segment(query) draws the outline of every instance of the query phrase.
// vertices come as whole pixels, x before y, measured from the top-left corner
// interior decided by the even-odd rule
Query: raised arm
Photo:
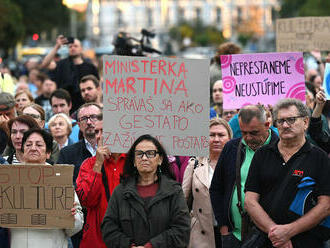
[[[56,43],[54,47],[50,52],[50,53],[46,55],[42,62],[41,66],[39,67],[44,68],[48,67],[51,62],[54,58],[56,54],[62,45],[66,44],[67,42],[67,38],[62,35],[59,35],[56,40]]]

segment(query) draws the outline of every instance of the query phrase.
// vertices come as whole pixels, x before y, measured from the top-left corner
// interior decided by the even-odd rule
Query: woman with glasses
[[[32,103],[28,105],[22,108],[22,114],[25,115],[32,117],[38,124],[39,128],[44,129],[45,127],[45,112],[43,108],[39,105],[35,103]],[[48,162],[52,164],[56,161],[59,155],[59,148],[57,143],[54,139],[53,143],[52,152]]]
[[[210,199],[209,189],[215,168],[224,146],[232,137],[232,132],[230,126],[224,119],[218,118],[210,119],[209,128],[209,157],[203,157],[191,158],[185,172],[182,186],[184,194],[189,206],[192,210],[191,231],[189,247],[192,248],[217,248],[221,247],[221,241],[220,230],[215,220]]]
[[[163,247],[180,248],[187,247],[189,241],[190,225],[190,219],[188,210],[180,184],[174,180],[174,177],[170,169],[168,159],[165,151],[157,139],[149,135],[141,135],[133,144],[127,154],[120,186],[116,187],[110,199],[106,213],[101,227],[103,239],[107,247],[115,248],[124,247]]]
[[[56,141],[58,143],[59,149],[61,149],[66,146],[69,145],[73,144],[74,142],[73,140],[69,138],[69,134],[70,135],[72,130],[72,126],[71,122],[69,118],[66,114],[62,113],[60,113],[51,117],[48,123],[49,123],[49,129],[53,137]]]
[[[18,164],[22,162],[23,160],[23,152],[21,151],[22,141],[23,136],[25,132],[32,128],[38,128],[38,123],[30,116],[25,115],[21,115],[13,119],[10,119],[8,123],[9,133],[9,137],[10,137],[9,141],[8,146],[4,152],[3,157],[7,160],[9,164]]]
[[[40,105],[33,103],[30,104],[25,106],[22,110],[22,114],[30,116],[36,120],[40,128],[44,128],[45,122],[45,112],[43,108]]]

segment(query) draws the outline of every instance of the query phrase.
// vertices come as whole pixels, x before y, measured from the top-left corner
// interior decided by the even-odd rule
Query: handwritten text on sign
[[[263,53],[258,54],[249,54],[227,55],[221,56],[221,62],[223,86],[224,109],[240,108],[245,105],[261,103],[275,105],[279,99],[286,98],[296,98],[305,101],[305,91],[304,68],[302,53]]]
[[[73,206],[73,192],[72,180],[73,166],[63,165],[58,165],[54,166],[48,165],[2,165],[0,168],[0,226],[15,227],[54,228],[68,228],[73,227],[73,219],[70,211]]]
[[[208,84],[209,77],[208,60],[196,60],[161,58],[132,57],[122,56],[104,56],[104,83],[103,87],[104,97],[104,112],[105,122],[104,127],[105,145],[108,145],[113,152],[127,152],[135,139],[144,134],[151,134],[161,141],[166,148],[169,154],[178,155],[207,155],[208,145],[208,113],[209,109],[208,102],[209,97]]]
[[[304,52],[311,51],[315,50],[326,51],[330,50],[330,17],[296,17],[298,18],[293,18],[277,19],[276,24],[276,46],[278,52]]]

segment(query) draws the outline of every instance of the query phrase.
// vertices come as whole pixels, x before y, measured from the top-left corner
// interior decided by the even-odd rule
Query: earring
[[[158,165],[158,172],[161,173],[162,172],[161,169],[161,165]]]

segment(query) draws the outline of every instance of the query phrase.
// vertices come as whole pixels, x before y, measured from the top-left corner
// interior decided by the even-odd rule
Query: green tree
[[[214,26],[208,25],[204,25],[201,20],[197,20],[193,22],[182,21],[176,26],[170,28],[169,32],[169,36],[173,39],[177,41],[181,44],[184,38],[190,38],[192,42],[192,45],[199,46],[217,45],[223,42],[224,38],[221,31],[220,31]]]
[[[8,58],[9,49],[15,47],[16,43],[22,39],[24,35],[24,29],[22,13],[20,7],[15,4],[10,1],[12,0],[1,0],[0,3],[0,48],[3,49],[3,54],[4,58]]]
[[[15,3],[20,7],[23,14],[23,21],[25,26],[26,32],[26,36],[30,36],[34,33],[39,33],[43,31],[48,31],[55,27],[61,29],[68,26],[69,20],[69,11],[66,6],[62,5],[62,1],[58,0],[35,0],[31,1],[27,0],[11,0]]]
[[[282,4],[280,12],[280,16],[281,18],[285,18],[301,16],[327,16],[329,15],[330,5],[330,1],[318,0],[282,0]]]

